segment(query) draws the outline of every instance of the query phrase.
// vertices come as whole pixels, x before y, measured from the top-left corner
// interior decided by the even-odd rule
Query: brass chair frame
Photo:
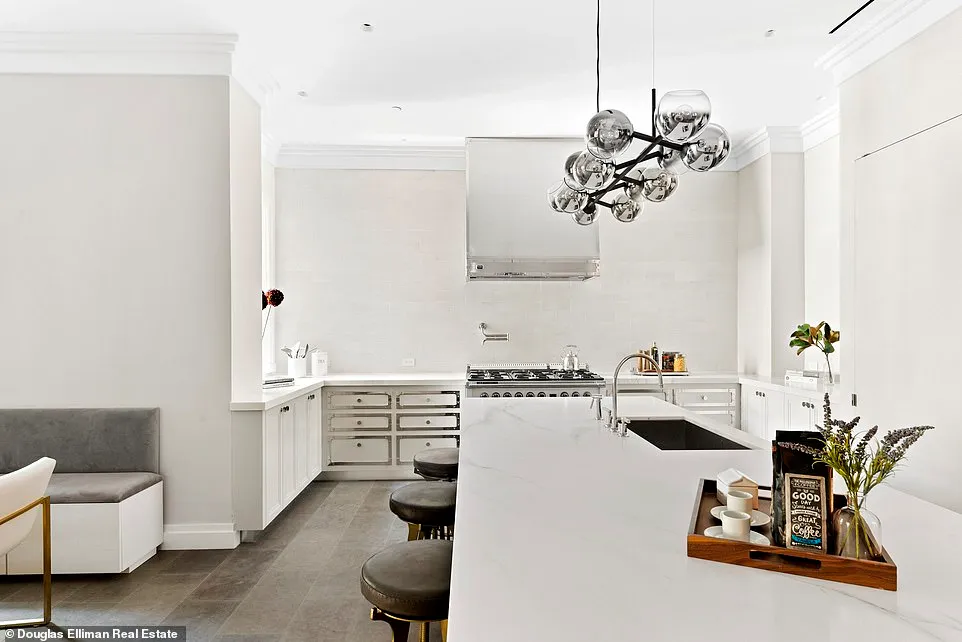
[[[0,629],[42,626],[50,625],[52,616],[52,577],[51,554],[50,507],[50,496],[43,496],[8,515],[0,518],[0,526],[17,518],[38,506],[42,507],[43,583],[43,618],[6,621],[0,621]]]
[[[370,617],[371,621],[383,621],[388,623],[392,631],[392,638],[393,642],[407,642],[411,623],[420,625],[419,642],[429,642],[429,626],[432,621],[406,619],[387,613],[376,607],[372,607]],[[442,642],[446,642],[447,638],[448,619],[440,620]]]

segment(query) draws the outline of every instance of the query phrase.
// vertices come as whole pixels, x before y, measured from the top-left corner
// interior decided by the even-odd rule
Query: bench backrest
[[[45,456],[57,460],[56,473],[121,472],[159,472],[159,408],[126,408],[122,409],[0,409],[0,475],[19,469]]]

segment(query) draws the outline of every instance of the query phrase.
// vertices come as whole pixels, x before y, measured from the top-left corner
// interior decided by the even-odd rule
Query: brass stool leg
[[[447,642],[447,638],[448,620],[446,619],[440,622],[442,642]]]
[[[413,541],[421,538],[421,530],[419,525],[410,523],[408,525],[408,541]]]
[[[393,618],[387,616],[377,608],[372,608],[370,618],[374,621],[384,621],[390,625],[392,632],[392,642],[407,642],[410,628],[410,622]]]
[[[429,642],[429,630],[430,622],[421,622],[420,629],[419,642]]]

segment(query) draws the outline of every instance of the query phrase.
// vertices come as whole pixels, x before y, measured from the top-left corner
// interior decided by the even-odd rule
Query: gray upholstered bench
[[[163,482],[159,472],[159,409],[17,409],[0,411],[0,474],[11,472],[47,455],[58,462],[47,490],[51,500],[52,569],[54,573],[114,573],[132,570],[154,555],[163,538]],[[41,572],[40,519],[24,543],[0,559],[0,574],[28,574]]]

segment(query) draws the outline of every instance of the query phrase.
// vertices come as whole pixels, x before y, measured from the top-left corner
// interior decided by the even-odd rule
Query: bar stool
[[[427,480],[442,481],[453,481],[457,479],[458,471],[459,448],[453,447],[446,448],[432,448],[418,452],[414,457],[414,472]]]
[[[361,594],[372,604],[371,620],[386,622],[391,626],[394,642],[407,642],[411,622],[421,624],[419,642],[429,642],[429,623],[437,621],[441,624],[442,640],[446,640],[449,603],[453,542],[442,540],[422,540],[396,544],[385,549],[368,559],[362,566],[360,577]]]
[[[402,520],[408,523],[409,531],[408,540],[427,539],[450,539],[453,535],[457,487],[456,483],[447,483],[436,481],[420,481],[403,486],[392,493],[389,502],[391,511]]]

